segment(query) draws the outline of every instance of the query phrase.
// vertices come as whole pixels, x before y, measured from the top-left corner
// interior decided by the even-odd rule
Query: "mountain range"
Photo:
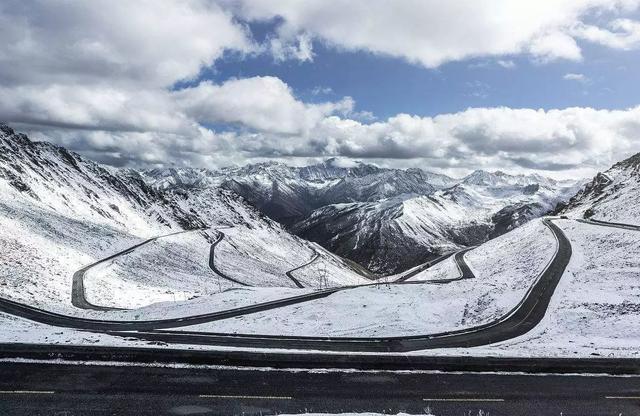
[[[378,274],[392,274],[426,261],[443,253],[462,246],[478,244],[512,229],[553,209],[557,203],[571,197],[579,187],[576,181],[560,181],[538,175],[516,175],[478,170],[465,177],[458,179],[416,168],[400,169],[383,168],[357,161],[348,165],[337,159],[329,159],[321,163],[303,167],[293,167],[273,162],[216,170],[181,168],[167,168],[142,171],[145,180],[156,189],[193,189],[214,187],[234,191],[270,218],[281,223],[291,232],[305,239],[318,243],[332,252],[356,262]]]
[[[330,159],[314,165],[295,167],[273,162],[218,169],[188,168],[166,168],[146,170],[117,169],[100,165],[58,146],[44,142],[34,142],[5,125],[0,126],[0,182],[6,189],[0,202],[0,214],[9,217],[24,216],[49,218],[52,213],[145,237],[176,229],[194,229],[214,225],[243,225],[249,228],[266,230],[276,243],[288,231],[301,238],[292,244],[304,247],[306,240],[317,243],[334,253],[355,262],[380,275],[396,273],[462,246],[479,244],[546,213],[575,194],[579,187],[575,181],[560,181],[537,175],[510,175],[503,172],[476,171],[462,178],[455,178],[421,169],[390,169],[364,163]]]

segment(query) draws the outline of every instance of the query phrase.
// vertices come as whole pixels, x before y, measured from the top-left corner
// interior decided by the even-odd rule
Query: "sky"
[[[586,177],[640,151],[640,0],[463,0],[444,2],[437,0],[123,0],[65,1],[5,0],[0,5],[0,119],[36,139],[54,142],[97,161],[119,167],[191,166],[212,168],[273,160],[298,165],[312,163],[331,157],[403,168],[416,167],[457,176],[479,169],[524,173],[533,172],[560,178]]]

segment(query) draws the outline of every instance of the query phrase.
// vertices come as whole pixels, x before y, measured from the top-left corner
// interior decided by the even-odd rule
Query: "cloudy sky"
[[[56,142],[96,160],[118,166],[146,167],[165,165],[216,167],[270,160],[301,164],[333,156],[397,167],[419,167],[460,176],[474,169],[534,171],[558,177],[587,176],[640,150],[640,0],[304,0],[91,0],[3,0],[0,4],[0,119],[36,138]]]

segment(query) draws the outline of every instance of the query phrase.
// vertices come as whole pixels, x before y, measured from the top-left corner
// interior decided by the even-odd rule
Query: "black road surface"
[[[92,304],[86,298],[86,293],[84,287],[84,278],[86,273],[91,269],[96,266],[111,260],[115,258],[132,252],[138,248],[148,244],[159,239],[189,232],[197,231],[203,229],[197,229],[195,230],[184,230],[165,235],[153,237],[135,245],[84,267],[74,273],[72,283],[72,305],[78,308],[101,311],[124,310],[123,308],[106,307]]]
[[[421,282],[427,283],[438,284],[445,284],[453,282],[468,279],[472,279],[476,277],[464,259],[464,254],[469,251],[476,247],[474,245],[473,247],[469,247],[459,251],[454,254],[454,260],[459,270],[460,274],[458,277],[445,279],[435,279]]]
[[[571,245],[562,231],[551,220],[543,219],[543,223],[552,231],[557,241],[557,249],[555,255],[538,279],[530,288],[523,299],[513,309],[503,316],[491,322],[471,328],[424,335],[393,337],[323,337],[209,333],[165,330],[131,333],[131,337],[149,341],[172,343],[261,348],[276,348],[310,350],[350,351],[369,352],[404,352],[437,348],[467,347],[485,345],[507,340],[524,334],[533,328],[543,319],[552,296],[571,257]],[[127,333],[111,332],[112,335],[126,336]],[[461,264],[465,264],[460,254]],[[461,268],[463,276],[465,271]]]
[[[438,416],[451,415],[525,416],[529,415],[596,416],[600,415],[629,416],[640,414],[640,383],[638,377],[551,375],[547,376],[461,373],[329,371],[324,372],[290,371],[267,371],[263,369],[142,367],[0,362],[0,415],[165,415],[209,414],[265,415],[283,413],[329,412],[430,413]]]
[[[249,287],[253,285],[251,285],[230,277],[225,273],[218,269],[215,264],[215,249],[218,244],[224,239],[225,235],[223,232],[218,229],[218,236],[215,242],[211,245],[210,249],[209,264],[210,269],[215,273],[221,277],[227,280],[240,285]]]
[[[147,321],[111,321],[76,318],[45,311],[5,299],[0,299],[0,311],[51,325],[106,332],[112,335],[169,343],[262,348],[306,349],[315,350],[381,352],[402,352],[438,348],[479,346],[502,341],[524,334],[534,327],[543,318],[552,295],[571,257],[571,246],[561,230],[547,218],[542,221],[553,232],[558,244],[556,254],[539,278],[531,287],[522,301],[507,314],[489,323],[466,329],[416,336],[367,338],[282,336],[208,333],[161,330],[161,329],[182,327],[264,311],[321,298],[341,290],[347,290],[354,287],[334,288],[239,308],[194,316],[170,319]],[[456,258],[462,276],[473,276],[461,253]]]
[[[609,222],[593,219],[577,219],[578,222],[594,225],[604,226],[609,227],[618,228],[635,231],[640,231],[640,226],[620,223],[613,222]]]
[[[300,288],[304,288],[304,286],[298,279],[293,276],[293,272],[294,272],[311,264],[315,262],[320,256],[320,254],[314,250],[314,255],[308,262],[294,268],[290,270],[285,273],[287,277],[291,279],[296,285],[296,286]]]
[[[403,282],[418,274],[434,265],[439,263],[445,260],[456,252],[451,252],[443,255],[435,259],[422,264],[418,266],[404,275],[395,281],[397,282]]]

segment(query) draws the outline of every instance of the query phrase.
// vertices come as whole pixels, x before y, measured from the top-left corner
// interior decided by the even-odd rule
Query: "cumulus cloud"
[[[187,0],[179,2],[168,0],[141,0],[137,1],[109,0],[82,1],[74,0],[59,2],[31,0],[5,0],[0,7],[0,82],[4,84],[13,83],[118,83],[132,82],[138,85],[168,86],[179,80],[195,77],[203,66],[212,64],[227,48],[247,53],[254,47],[243,26],[235,23],[232,15],[214,3],[203,0]]]
[[[456,113],[444,114],[434,117],[422,117],[400,114],[383,121],[368,124],[334,116],[327,117],[305,136],[291,142],[284,142],[268,134],[257,134],[250,137],[237,136],[234,142],[239,152],[249,152],[255,157],[319,157],[340,156],[350,158],[385,160],[392,165],[434,167],[450,173],[469,171],[475,168],[525,170],[544,170],[552,174],[587,174],[596,169],[602,169],[638,150],[640,133],[640,107],[623,110],[599,110],[588,108],[570,108],[559,110],[510,109],[511,108],[475,108]]]
[[[526,53],[541,61],[582,58],[576,38],[624,49],[634,47],[634,23],[622,21],[598,32],[578,21],[582,14],[597,7],[613,13],[636,5],[635,1],[574,0],[530,2],[494,1],[454,2],[398,0],[391,9],[386,1],[287,2],[283,0],[253,1],[231,7],[229,2],[208,0],[73,1],[57,2],[7,0],[0,7],[0,118],[39,138],[52,140],[100,161],[122,166],[151,166],[171,164],[212,167],[262,159],[339,157],[337,164],[357,157],[404,167],[419,166],[455,173],[477,168],[546,170],[563,173],[604,167],[636,150],[640,133],[640,107],[614,111],[579,108],[546,111],[528,109],[478,108],[432,117],[399,114],[381,121],[366,111],[357,110],[351,97],[318,103],[303,102],[283,80],[270,76],[196,82],[198,75],[228,51],[243,54],[264,51],[252,39],[241,19],[257,20],[282,19],[274,36],[267,37],[268,48],[277,59],[313,60],[312,40],[317,39],[346,50],[362,50],[398,57],[432,68],[448,61],[479,56],[510,69],[514,62],[490,57]],[[468,89],[486,94],[489,89],[480,84],[471,84]]]
[[[590,79],[586,76],[584,74],[578,73],[568,73],[563,76],[564,81],[565,80],[572,81],[576,81],[582,83],[589,83]]]
[[[251,78],[230,80],[221,85],[215,85],[210,82],[204,82],[196,87],[184,89],[173,94],[179,107],[184,109],[185,113],[200,122],[218,122],[237,123],[258,130],[286,134],[300,134],[310,129],[327,115],[334,113],[349,113],[353,108],[353,100],[347,97],[338,102],[330,102],[319,104],[306,104],[296,99],[288,85],[274,77],[255,77]]]
[[[607,29],[591,25],[579,24],[573,28],[574,35],[583,39],[612,48],[623,50],[637,49],[640,45],[640,22],[628,19],[618,19],[611,21]]]
[[[264,130],[216,132],[193,122],[190,128],[179,131],[81,131],[56,127],[29,131],[39,137],[48,138],[96,159],[117,165],[154,166],[171,164],[210,167],[244,163],[248,160],[295,160],[334,157],[369,160],[395,167],[416,166],[452,174],[463,174],[477,168],[522,171],[541,170],[556,176],[582,176],[589,175],[637,152],[640,147],[640,107],[623,110],[600,110],[589,108],[572,108],[553,110],[498,108],[473,108],[460,112],[428,117],[400,114],[382,121],[367,123],[335,115],[326,116],[304,131],[293,135]]]
[[[625,43],[631,44],[637,28],[625,20],[612,25],[623,33],[609,34],[595,26],[580,33],[574,28],[582,24],[581,18],[588,13],[619,13],[635,9],[640,3],[636,0],[541,0],[535,1],[481,0],[460,2],[433,0],[398,0],[391,2],[384,0],[355,1],[351,0],[309,0],[302,2],[286,0],[244,0],[239,8],[243,18],[251,20],[283,20],[277,31],[281,42],[296,44],[300,34],[311,36],[337,48],[351,50],[360,50],[401,58],[430,68],[437,67],[446,62],[476,57],[528,53],[537,61],[545,62],[558,59],[581,60],[582,53],[574,37],[589,38],[604,44],[616,44],[612,38],[626,37]],[[224,4],[237,3],[225,0]]]

